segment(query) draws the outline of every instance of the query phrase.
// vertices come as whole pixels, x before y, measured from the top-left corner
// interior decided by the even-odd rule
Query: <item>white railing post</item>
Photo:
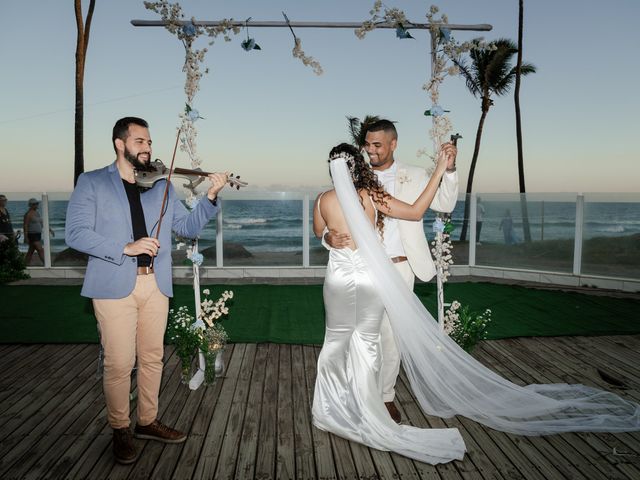
[[[219,209],[216,215],[216,268],[223,268],[223,201],[219,196],[218,198]]]
[[[576,200],[575,236],[574,241],[574,251],[573,274],[577,276],[581,275],[582,254],[584,223],[584,194],[578,194]]]
[[[310,263],[310,246],[309,235],[310,237],[309,220],[310,220],[309,209],[310,198],[308,193],[305,193],[303,201],[303,210],[302,214],[303,224],[303,251],[302,253],[303,267],[309,267]]]
[[[44,268],[51,268],[51,251],[50,230],[49,211],[48,194],[44,192],[41,199],[42,208],[43,226],[42,231],[44,247]]]
[[[469,241],[468,264],[470,266],[475,266],[476,262],[476,241],[477,219],[477,198],[476,194],[470,194],[469,227]]]

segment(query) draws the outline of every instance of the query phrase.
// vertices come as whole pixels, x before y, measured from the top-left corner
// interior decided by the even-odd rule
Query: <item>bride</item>
[[[406,373],[413,392],[425,413],[446,418],[456,415],[463,415],[498,430],[525,435],[540,435],[573,431],[614,432],[640,430],[640,406],[608,392],[582,385],[559,384],[518,386],[501,377],[470,356],[438,328],[437,324],[419,300],[406,286],[382,249],[379,236],[383,234],[381,214],[407,219],[420,219],[435,194],[452,146],[443,146],[434,172],[424,191],[412,206],[390,196],[383,191],[359,151],[351,145],[341,144],[330,152],[330,169],[335,189],[321,194],[314,205],[314,233],[320,237],[325,226],[350,235],[353,240],[349,248],[331,250],[323,290],[326,315],[325,341],[319,357],[312,411],[314,425],[321,429],[380,450],[390,450],[427,463],[440,463],[462,458],[465,451],[464,442],[457,429],[421,429],[394,423],[383,404],[380,384],[379,326],[384,309],[388,312]]]
[[[464,442],[457,429],[423,429],[397,424],[392,420],[383,402],[380,378],[381,357],[380,350],[380,326],[385,307],[372,282],[358,245],[352,241],[347,248],[331,249],[323,288],[326,317],[325,341],[319,357],[312,413],[314,424],[319,428],[381,450],[391,450],[415,459],[434,464],[463,458],[465,450]],[[357,193],[359,206],[368,223],[383,235],[383,215],[410,220],[420,220],[431,203],[447,165],[447,158],[454,147],[449,145],[442,149],[436,169],[423,192],[412,206],[386,194],[359,151],[351,145],[342,144],[331,150],[330,157],[344,160]],[[342,234],[350,232],[335,189],[318,195],[314,209],[313,225],[316,236],[320,237],[325,226]]]

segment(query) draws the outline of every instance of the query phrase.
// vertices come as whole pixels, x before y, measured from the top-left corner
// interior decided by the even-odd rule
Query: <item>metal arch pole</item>
[[[258,20],[222,22],[222,21],[183,20],[175,22],[178,25],[188,25],[193,24],[197,26],[210,27],[225,25],[236,27],[267,28],[321,28],[350,29],[361,28],[362,22],[315,22],[293,21],[289,22],[281,21],[256,21]],[[464,31],[488,31],[492,30],[492,25],[488,24],[448,24],[447,28],[451,30]],[[131,24],[136,27],[163,27],[170,23],[160,20],[150,20],[132,19]],[[406,30],[414,29],[425,30],[430,29],[430,23],[409,23],[403,26]],[[396,25],[384,22],[376,24],[376,28],[395,29]]]

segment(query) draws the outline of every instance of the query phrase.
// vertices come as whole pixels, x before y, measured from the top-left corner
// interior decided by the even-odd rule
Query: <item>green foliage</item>
[[[196,318],[190,314],[186,306],[182,306],[176,311],[172,309],[169,312],[169,316],[167,328],[167,336],[170,343],[176,346],[177,355],[184,361],[191,359],[197,352],[202,342],[202,329],[195,326]]]
[[[19,250],[17,244],[12,240],[11,239],[0,242],[0,284],[8,283],[15,280],[19,280],[29,278],[29,275],[25,272],[26,266],[24,257]]]
[[[448,310],[445,315],[445,331],[461,348],[470,353],[480,340],[487,338],[487,325],[491,320],[491,310],[487,309],[484,313],[480,314],[470,311],[468,306],[461,307],[460,302],[454,301]]]

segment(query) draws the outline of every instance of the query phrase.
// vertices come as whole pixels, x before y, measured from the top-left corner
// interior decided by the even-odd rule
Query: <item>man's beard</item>
[[[135,170],[142,171],[150,171],[151,167],[150,166],[150,159],[149,163],[145,163],[137,158],[143,154],[148,154],[146,153],[139,153],[138,155],[134,155],[128,150],[126,145],[124,151],[124,156],[127,161],[132,165]]]

